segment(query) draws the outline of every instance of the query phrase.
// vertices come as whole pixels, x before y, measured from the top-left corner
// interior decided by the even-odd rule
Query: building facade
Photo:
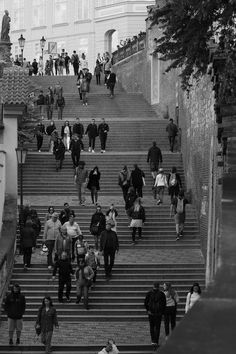
[[[0,0],[0,13],[4,15],[4,9],[8,9],[11,19],[11,27],[10,36],[12,44],[12,53],[13,57],[21,53],[18,43],[18,39],[22,33],[25,40],[24,57],[28,60],[38,59],[41,53],[40,42],[41,37],[44,36],[47,41],[45,47],[45,51],[47,54],[49,42],[57,44],[52,46],[57,53],[61,53],[62,49],[71,54],[74,49],[79,53],[86,52],[90,68],[94,66],[96,55],[102,52],[115,50],[120,41],[133,36],[141,31],[145,30],[145,19],[147,15],[146,7],[156,1],[146,0],[57,0]]]

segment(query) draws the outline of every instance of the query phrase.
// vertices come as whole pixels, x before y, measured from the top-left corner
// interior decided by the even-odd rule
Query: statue
[[[8,10],[5,10],[5,13],[2,20],[2,26],[1,37],[1,41],[10,42],[9,32],[10,28],[10,23],[11,19],[10,19]]]

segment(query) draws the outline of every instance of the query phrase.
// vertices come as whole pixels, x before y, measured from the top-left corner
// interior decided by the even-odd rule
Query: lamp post
[[[22,146],[19,147],[14,150],[16,150],[17,162],[19,166],[20,172],[20,210],[22,213],[23,207],[23,166],[25,162],[27,153],[28,150]]]
[[[22,67],[23,65],[23,54],[25,43],[25,39],[21,33],[20,39],[19,37],[18,42],[21,50],[21,54],[22,58],[21,57],[22,61]]]
[[[43,35],[42,38],[40,40],[40,45],[42,52],[42,61],[43,59],[43,54],[46,41],[46,40]]]

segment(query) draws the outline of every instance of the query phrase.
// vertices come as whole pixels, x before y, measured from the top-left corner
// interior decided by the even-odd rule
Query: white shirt
[[[65,226],[67,230],[67,234],[72,238],[74,238],[78,236],[78,235],[82,235],[81,229],[80,228],[78,224],[79,223],[73,222],[73,225],[71,225],[69,221],[67,222],[65,222],[63,226]]]
[[[166,187],[167,185],[167,179],[165,174],[161,173],[160,173],[158,174],[157,175],[155,181],[154,187],[158,187],[162,186]]]
[[[186,301],[185,312],[186,313],[188,312],[191,307],[192,309],[192,307],[200,298],[200,294],[196,293],[198,292],[193,292],[191,295],[190,291],[187,295]]]

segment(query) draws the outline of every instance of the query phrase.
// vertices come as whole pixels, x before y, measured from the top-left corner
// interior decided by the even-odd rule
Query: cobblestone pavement
[[[144,247],[144,249],[135,249],[134,251],[122,249],[116,256],[115,260],[115,264],[146,264],[150,263],[157,264],[159,263],[164,264],[180,264],[184,263],[191,264],[204,264],[204,259],[200,250],[177,250],[173,249],[169,250],[163,250],[153,249],[146,251]],[[46,264],[46,259],[45,255],[41,255],[40,249],[36,249],[36,250],[32,257],[32,264]],[[23,264],[22,255],[16,255],[15,259],[16,263]],[[101,258],[101,264],[103,261],[102,256]]]
[[[146,322],[113,322],[109,323],[103,322],[85,322],[71,323],[67,322],[65,323],[59,322],[59,330],[55,330],[53,337],[52,344],[62,345],[71,344],[86,345],[93,344],[93,345],[97,344],[103,346],[106,342],[108,338],[113,338],[119,347],[119,344],[150,344],[149,329],[148,318]],[[35,337],[34,322],[24,322],[24,327],[22,333],[22,344],[32,345],[39,343],[39,339],[35,342],[36,338]],[[0,335],[0,345],[7,344],[8,342],[8,337],[7,322],[3,320],[0,324],[1,337]],[[164,344],[165,341],[164,328],[163,322],[162,325],[160,339],[160,344]]]

